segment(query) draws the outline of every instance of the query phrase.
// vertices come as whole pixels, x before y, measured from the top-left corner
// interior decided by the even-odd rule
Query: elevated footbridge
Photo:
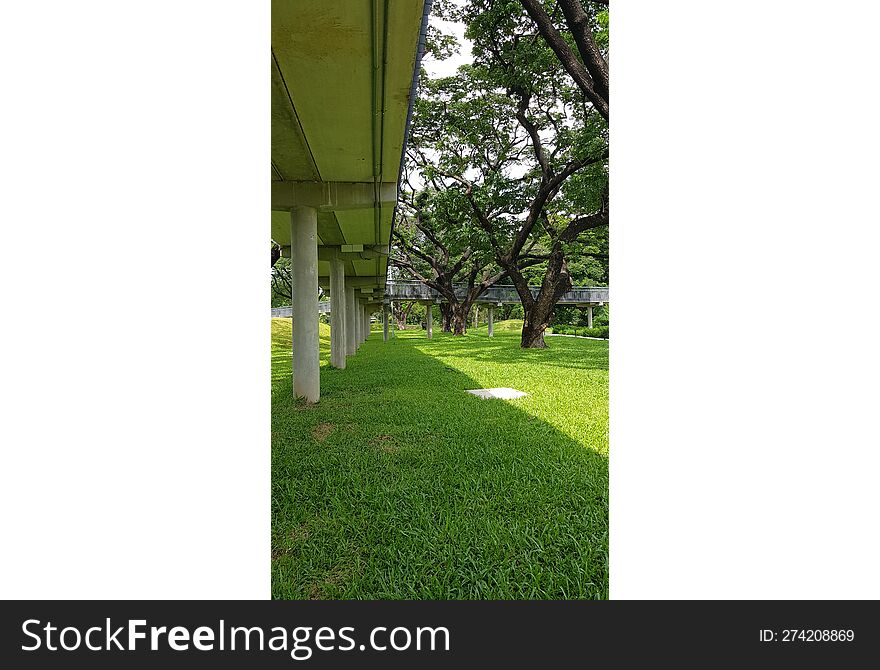
[[[400,280],[389,280],[385,285],[384,300],[381,306],[384,338],[388,340],[388,307],[392,301],[413,301],[425,304],[427,308],[426,321],[426,336],[431,339],[433,322],[432,306],[447,301],[439,292],[418,281]],[[580,287],[573,287],[561,297],[557,304],[580,307],[587,309],[587,326],[593,327],[593,308],[609,303],[609,287]],[[493,337],[494,307],[506,304],[518,304],[522,301],[513,285],[495,285],[486,290],[475,302],[477,311],[482,304],[488,311],[488,335]],[[293,307],[272,308],[272,317],[293,317]],[[331,312],[333,301],[317,301],[319,314],[327,314]],[[453,289],[457,298],[464,299],[468,288],[466,284],[454,284]],[[537,296],[540,286],[529,286],[533,296]]]
[[[431,302],[439,303],[446,301],[440,293],[419,281],[401,280],[389,280],[385,287],[385,300]],[[609,287],[598,287],[578,286],[565,293],[557,304],[588,307],[602,306],[608,302]],[[492,285],[475,302],[495,305],[510,304],[517,304],[521,302],[519,295],[513,285]],[[468,288],[467,284],[453,284],[453,289],[457,298],[462,299],[466,296]],[[529,286],[532,296],[537,296],[540,286]]]
[[[427,338],[432,338],[432,304],[441,304],[447,300],[441,293],[419,281],[394,279],[386,282],[384,298],[386,304],[392,301],[416,301],[426,305]],[[595,287],[580,286],[572,288],[561,297],[557,304],[586,308],[588,328],[593,326],[593,308],[607,304],[609,297],[609,287]],[[496,306],[522,303],[519,294],[513,285],[493,285],[475,300],[475,309],[478,314],[480,305],[486,305],[488,312],[488,336],[493,337],[494,311]],[[453,284],[453,291],[458,299],[464,299],[468,291],[468,284]],[[535,298],[540,290],[540,286],[530,286],[529,290]],[[383,321],[387,324],[387,314],[383,310]]]

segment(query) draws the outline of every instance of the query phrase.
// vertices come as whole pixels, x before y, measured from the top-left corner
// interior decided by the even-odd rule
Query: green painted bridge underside
[[[377,178],[385,182],[397,182],[423,6],[422,0],[272,0],[271,152],[273,181],[373,182]],[[381,207],[318,212],[318,245],[365,244],[390,244],[392,207],[387,204]],[[385,277],[386,258],[346,261],[346,275]],[[290,216],[288,211],[272,211],[271,237],[282,246],[290,245]],[[329,275],[329,262],[319,262],[319,275]]]

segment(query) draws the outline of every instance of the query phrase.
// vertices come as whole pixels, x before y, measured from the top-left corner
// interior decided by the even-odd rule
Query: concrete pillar
[[[354,288],[347,286],[345,292],[346,326],[346,355],[349,356],[355,354],[357,349],[356,338],[356,325],[354,317],[355,309],[355,301]]]
[[[426,308],[426,333],[427,339],[432,339],[433,335],[433,316],[432,311],[433,303],[428,302]]]
[[[346,366],[346,352],[347,348],[346,331],[346,297],[344,267],[344,260],[335,257],[330,263],[331,326],[331,366],[343,370]]]
[[[291,240],[293,324],[292,331],[293,353],[293,378],[294,396],[303,398],[310,403],[318,402],[320,395],[319,349],[317,228],[317,210],[311,207],[297,206],[291,210]]]
[[[587,310],[587,327],[592,329],[593,325],[593,307],[588,305]]]
[[[363,310],[363,341],[366,342],[370,334],[370,308],[364,303]]]
[[[488,337],[493,337],[494,333],[493,334],[494,316],[494,305],[490,305],[488,308]]]
[[[356,349],[359,349],[363,340],[362,329],[363,331],[362,308],[362,304],[359,299],[355,296],[354,313],[353,319],[355,324],[355,343]]]
[[[383,342],[387,342],[389,338],[389,328],[388,311],[388,307],[383,304],[382,311],[383,338]]]

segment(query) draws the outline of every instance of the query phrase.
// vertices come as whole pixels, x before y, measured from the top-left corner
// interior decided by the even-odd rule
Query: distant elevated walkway
[[[292,306],[287,306],[283,307],[271,308],[271,316],[274,318],[292,318]],[[331,301],[318,301],[318,310],[319,314],[328,314],[331,310]]]
[[[442,302],[443,298],[439,292],[418,281],[402,280],[390,280],[386,283],[385,294],[386,300],[404,300]],[[564,305],[593,306],[601,306],[608,302],[609,296],[609,287],[572,287],[572,289],[563,295],[557,304]],[[520,297],[513,285],[495,285],[487,289],[476,301],[477,303],[498,304],[520,304]],[[453,284],[456,297],[463,300],[467,293],[467,284]],[[537,296],[540,286],[529,286],[532,296]]]

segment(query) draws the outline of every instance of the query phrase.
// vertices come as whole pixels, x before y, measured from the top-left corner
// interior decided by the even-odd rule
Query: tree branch
[[[573,220],[560,234],[559,239],[564,242],[571,242],[575,240],[579,234],[587,230],[603,227],[608,225],[609,221],[609,215],[607,209]]]
[[[552,20],[544,9],[540,0],[519,0],[537,26],[539,31],[544,39],[557,56],[564,69],[568,72],[578,86],[606,121],[609,119],[608,101],[600,96],[594,87],[593,79],[584,65],[578,58],[553,24]]]
[[[607,101],[608,97],[609,74],[607,64],[594,39],[589,23],[589,18],[578,0],[558,0],[583,61],[591,76],[597,94]]]

